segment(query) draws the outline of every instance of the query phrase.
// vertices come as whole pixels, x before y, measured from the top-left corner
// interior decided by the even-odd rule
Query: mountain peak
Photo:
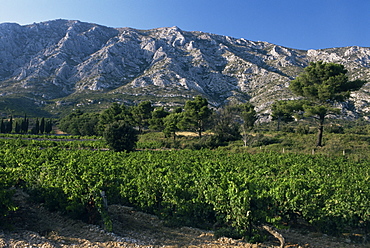
[[[76,20],[67,20],[59,19],[50,21],[23,26],[7,23],[0,24],[0,95],[5,96],[17,95],[31,97],[36,102],[46,104],[43,108],[56,112],[64,105],[59,103],[65,98],[69,106],[90,106],[82,96],[87,94],[93,98],[103,95],[106,102],[116,101],[131,102],[150,98],[154,104],[169,106],[175,102],[182,102],[198,94],[203,95],[216,107],[230,101],[251,101],[261,113],[267,112],[272,102],[277,99],[290,99],[294,97],[288,89],[289,81],[297,76],[309,62],[321,60],[345,64],[352,78],[370,79],[370,48],[357,47],[337,48],[304,51],[280,46],[266,42],[258,42],[202,32],[183,31],[177,26],[147,30],[139,30],[132,28],[112,28]],[[367,108],[368,96],[366,89],[352,98],[357,112]]]

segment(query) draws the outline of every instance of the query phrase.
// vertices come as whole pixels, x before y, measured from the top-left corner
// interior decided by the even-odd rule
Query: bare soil
[[[109,205],[109,213],[113,221],[113,227],[114,233],[110,233],[95,225],[90,225],[78,220],[73,220],[54,212],[47,211],[42,205],[32,203],[27,199],[30,197],[19,189],[13,199],[20,205],[20,209],[9,217],[9,225],[13,228],[9,230],[0,230],[0,247],[9,247],[26,248],[35,247],[53,248],[68,247],[92,247],[96,248],[121,247],[163,247],[167,248],[188,247],[247,247],[251,248],[262,247],[280,247],[279,241],[271,236],[271,239],[261,244],[252,244],[239,240],[228,238],[222,238],[216,239],[213,232],[189,227],[184,227],[172,228],[167,226],[159,219],[155,216],[136,211],[132,208],[119,205]],[[354,247],[361,248],[370,247],[370,243],[366,244],[353,243],[348,239],[344,239],[334,238],[317,233],[310,232],[303,234],[298,230],[293,230],[278,230],[286,240],[286,247],[316,247],[320,248],[331,247]]]

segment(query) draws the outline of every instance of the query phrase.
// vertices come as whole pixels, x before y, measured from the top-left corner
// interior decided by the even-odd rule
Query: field
[[[0,186],[0,212],[5,228],[11,228],[13,218],[21,208],[19,201],[12,201],[14,194],[21,191],[29,196],[35,206],[41,206],[48,211],[60,213],[69,218],[82,220],[87,223],[101,226],[108,233],[117,231],[115,214],[112,214],[112,206],[124,206],[156,216],[167,227],[189,226],[203,230],[211,230],[215,238],[226,236],[254,243],[263,242],[270,234],[263,231],[262,226],[266,224],[279,228],[280,232],[298,227],[306,231],[338,237],[348,241],[351,245],[363,243],[368,235],[370,227],[370,168],[368,159],[353,159],[346,156],[327,156],[316,154],[285,153],[273,151],[249,152],[231,151],[226,149],[178,150],[146,150],[130,153],[116,153],[102,149],[104,145],[99,141],[61,141],[47,140],[1,139],[0,159],[0,172],[2,179]]]

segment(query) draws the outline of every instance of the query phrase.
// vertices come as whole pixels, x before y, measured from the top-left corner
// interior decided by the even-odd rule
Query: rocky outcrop
[[[258,42],[201,32],[188,32],[176,27],[141,30],[126,28],[115,29],[94,24],[65,20],[56,20],[24,26],[10,23],[0,24],[0,94],[4,97],[14,94],[32,96],[40,100],[49,100],[49,104],[53,104],[53,99],[58,99],[59,104],[63,98],[73,95],[84,94],[104,93],[106,97],[123,98],[128,95],[136,96],[139,101],[144,95],[170,102],[173,97],[187,99],[197,94],[205,96],[215,107],[232,100],[243,101],[251,101],[261,113],[268,111],[270,104],[277,99],[289,99],[294,97],[288,89],[289,81],[295,78],[310,61],[322,60],[344,64],[349,71],[351,78],[369,80],[370,76],[370,48],[354,47],[334,48],[308,51],[292,49],[264,42]],[[366,114],[369,110],[369,88],[366,84],[362,90],[353,94],[352,100],[357,111]]]

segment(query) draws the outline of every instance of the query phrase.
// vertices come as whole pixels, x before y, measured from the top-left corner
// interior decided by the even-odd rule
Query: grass
[[[178,132],[178,136],[175,141],[171,138],[166,138],[162,132],[148,132],[141,135],[137,147],[140,149],[161,149],[165,148],[188,149],[198,149],[205,148],[229,150],[236,152],[247,152],[251,153],[268,152],[294,153],[307,154],[321,154],[329,156],[345,156],[357,160],[367,159],[370,158],[370,135],[358,134],[342,134],[324,133],[324,147],[315,147],[316,137],[315,133],[302,134],[283,132],[262,131],[252,134],[247,147],[243,147],[243,141],[239,140],[222,144],[222,146],[216,147],[210,139],[211,133],[206,134],[201,140],[193,132]]]

